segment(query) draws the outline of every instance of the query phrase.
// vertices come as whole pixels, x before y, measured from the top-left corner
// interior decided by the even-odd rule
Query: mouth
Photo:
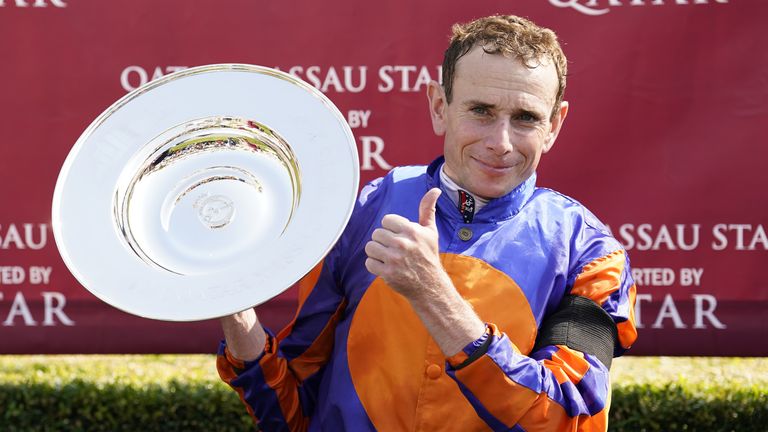
[[[481,170],[490,174],[495,175],[503,175],[508,173],[514,169],[519,163],[506,163],[490,161],[486,161],[473,157],[471,158],[479,165]]]

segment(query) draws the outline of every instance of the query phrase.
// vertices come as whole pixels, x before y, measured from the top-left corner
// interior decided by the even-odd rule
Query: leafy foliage
[[[154,355],[150,356],[0,356],[0,431],[254,431],[253,424],[236,394],[218,379],[214,358],[209,355]],[[610,431],[764,431],[768,422],[768,359],[629,357],[615,360],[612,372],[613,390]]]
[[[716,358],[628,357],[615,360],[612,372],[613,389],[610,430],[646,432],[657,431],[672,432],[681,431],[735,432],[768,430],[768,358]]]
[[[20,356],[0,358],[0,430],[8,431],[254,431],[253,423],[235,393],[217,378],[213,356]]]

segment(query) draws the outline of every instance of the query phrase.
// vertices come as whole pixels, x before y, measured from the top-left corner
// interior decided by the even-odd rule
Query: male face
[[[531,69],[517,59],[484,52],[481,47],[477,46],[458,60],[454,77],[452,101],[448,104],[442,86],[433,81],[428,89],[433,128],[436,134],[444,137],[445,173],[461,187],[476,195],[486,198],[495,198],[505,195],[533,174],[543,153],[547,152],[553,145],[567,112],[568,104],[564,101],[551,119],[558,88],[558,79],[555,66],[550,61]]]

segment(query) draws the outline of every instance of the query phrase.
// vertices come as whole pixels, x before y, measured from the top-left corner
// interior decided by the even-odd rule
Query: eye
[[[537,122],[539,121],[539,117],[536,115],[530,112],[524,111],[525,112],[521,112],[518,116],[518,119],[524,122],[532,123]]]
[[[486,116],[490,115],[490,109],[486,106],[475,106],[470,109],[471,113],[481,116]]]

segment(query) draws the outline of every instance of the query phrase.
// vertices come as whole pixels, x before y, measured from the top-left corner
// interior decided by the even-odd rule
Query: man
[[[434,132],[444,137],[444,155],[427,167],[400,167],[363,188],[347,229],[322,264],[301,281],[299,307],[295,320],[276,337],[264,333],[252,309],[221,320],[227,342],[220,347],[218,366],[221,377],[235,388],[263,430],[393,431],[482,430],[606,430],[610,390],[608,368],[612,357],[628,349],[636,337],[633,313],[635,289],[624,250],[590,212],[570,198],[535,186],[535,170],[542,154],[552,148],[569,108],[563,97],[567,63],[554,33],[516,16],[494,16],[456,27],[443,64],[444,86],[431,82],[427,91]]]

